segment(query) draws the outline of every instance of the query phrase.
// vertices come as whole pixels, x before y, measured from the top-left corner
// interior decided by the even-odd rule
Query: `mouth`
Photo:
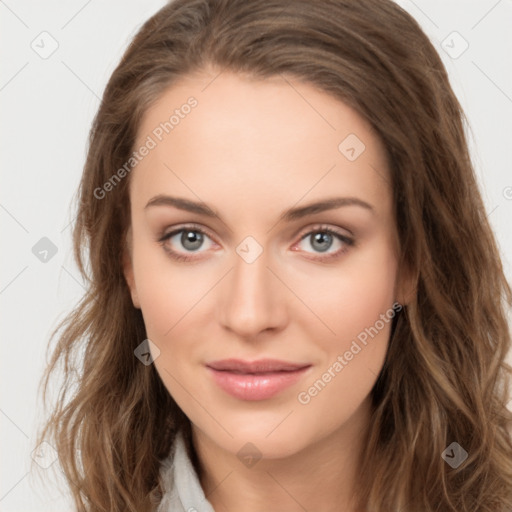
[[[225,392],[234,397],[242,400],[253,401],[269,399],[296,383],[300,380],[311,366],[311,364],[295,363],[270,359],[265,359],[251,362],[233,359],[211,362],[206,365],[215,383]]]

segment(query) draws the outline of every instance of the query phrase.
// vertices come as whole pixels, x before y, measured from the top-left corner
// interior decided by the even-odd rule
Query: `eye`
[[[216,244],[203,228],[195,225],[182,226],[160,236],[157,240],[172,259],[179,261],[190,261],[198,259],[198,255],[208,251]],[[324,226],[318,226],[302,235],[298,243],[293,246],[291,250],[310,253],[307,247],[314,248],[312,252],[317,255],[310,259],[321,261],[334,259],[339,257],[355,244],[353,239],[330,227]]]
[[[308,232],[301,238],[300,242],[293,247],[292,250],[297,250],[296,247],[298,247],[306,252],[310,252],[306,247],[311,247],[318,256],[313,259],[324,260],[335,258],[348,250],[350,246],[354,245],[354,240],[330,227],[320,226],[317,228]]]
[[[163,246],[165,251],[173,258],[180,261],[189,261],[197,258],[194,256],[189,256],[193,253],[198,253],[205,252],[213,246],[213,241],[204,230],[196,226],[185,226],[165,234],[157,240]],[[202,251],[199,249],[206,249]]]

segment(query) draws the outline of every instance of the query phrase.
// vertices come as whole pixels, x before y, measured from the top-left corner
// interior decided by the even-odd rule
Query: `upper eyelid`
[[[188,224],[186,225],[174,227],[168,231],[164,231],[160,237],[159,235],[159,240],[166,239],[179,233],[183,231],[197,231],[205,234],[214,241],[215,237],[211,235],[209,230],[202,226],[194,224]]]
[[[342,237],[348,238],[352,238],[353,234],[346,229],[332,226],[323,224],[317,224],[316,226],[310,227],[305,228],[299,231],[295,236],[300,236],[300,239],[303,239],[304,237],[316,232],[328,232],[333,233]],[[343,229],[350,234],[345,234],[340,231]]]

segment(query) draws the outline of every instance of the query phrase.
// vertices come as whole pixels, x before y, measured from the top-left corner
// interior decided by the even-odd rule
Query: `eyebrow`
[[[333,198],[329,198],[302,206],[291,208],[282,213],[278,220],[288,222],[297,220],[306,216],[311,215],[346,206],[358,206],[375,213],[373,206],[366,202],[356,197],[337,197]],[[165,195],[157,195],[149,200],[144,209],[146,210],[151,207],[162,206],[172,207],[211,218],[216,217],[220,218],[218,214],[204,202],[198,202],[187,199]]]

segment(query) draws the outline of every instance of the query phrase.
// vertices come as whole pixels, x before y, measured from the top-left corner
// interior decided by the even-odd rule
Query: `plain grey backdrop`
[[[70,0],[66,2],[0,0],[0,36],[2,57],[0,73],[1,154],[0,220],[2,243],[0,272],[0,305],[2,309],[2,338],[0,414],[1,471],[0,476],[0,512],[10,512],[70,510],[70,502],[60,489],[51,484],[50,473],[57,465],[44,469],[52,460],[51,450],[35,451],[34,439],[41,412],[37,388],[45,363],[45,352],[50,332],[84,293],[84,288],[71,254],[72,199],[80,179],[89,129],[107,81],[132,37],[144,21],[166,3],[162,0],[130,1]],[[507,275],[512,281],[512,59],[512,0],[399,0],[400,4],[417,19],[438,50],[450,74],[452,85],[468,117],[470,147],[490,220],[498,239]],[[29,462],[36,454],[41,461],[41,473],[49,478],[41,483],[29,474]]]

